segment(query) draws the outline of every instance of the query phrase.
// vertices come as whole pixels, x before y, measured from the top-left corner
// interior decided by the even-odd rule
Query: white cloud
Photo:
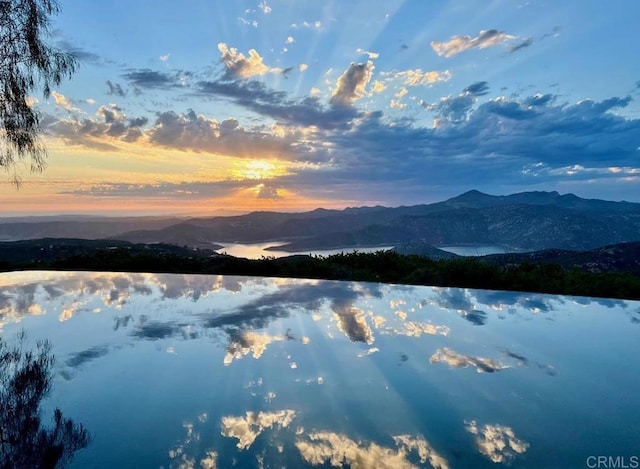
[[[168,62],[170,58],[170,54],[168,53],[164,55],[161,55],[159,58],[160,61],[164,62]]]
[[[286,44],[292,44],[296,41],[295,40],[292,36],[288,36],[286,40]]]
[[[375,68],[373,62],[369,61],[365,63],[352,63],[342,75],[338,79],[331,100],[331,105],[350,106],[357,100],[365,96],[365,89],[371,78]]]
[[[57,92],[52,90],[51,95],[54,99],[56,106],[60,107],[68,112],[81,112],[79,108],[74,107],[72,100]]]
[[[367,55],[370,60],[371,58],[371,60],[379,58],[379,53],[374,52],[366,51],[360,48],[359,47],[356,51],[358,54]]]
[[[290,27],[294,29],[304,28],[309,29],[320,29],[323,27],[323,23],[321,21],[317,20],[312,22],[304,21],[301,23],[293,23]]]
[[[423,71],[420,69],[413,69],[415,70],[396,71],[383,73],[387,80],[393,80],[398,79],[406,86],[431,85],[440,82],[445,82],[451,79],[452,75],[450,71],[446,70],[442,71]]]
[[[226,43],[219,43],[218,48],[221,53],[221,60],[225,67],[227,75],[242,78],[247,78],[264,75],[268,73],[280,73],[283,71],[279,68],[273,68],[266,65],[258,52],[254,49],[250,49],[247,57],[235,48],[229,48]]]
[[[272,8],[267,4],[266,0],[262,0],[258,5],[258,7],[264,14],[268,14],[272,12]]]
[[[482,30],[477,37],[472,37],[467,35],[461,36],[453,36],[449,41],[441,42],[432,40],[431,45],[436,54],[442,57],[451,57],[464,51],[476,48],[481,49],[505,43],[517,38],[516,37],[494,29],[490,30]]]

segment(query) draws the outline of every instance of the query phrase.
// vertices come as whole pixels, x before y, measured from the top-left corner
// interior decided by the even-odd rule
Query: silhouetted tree
[[[26,156],[30,157],[32,171],[39,171],[44,168],[46,152],[38,137],[40,132],[39,117],[28,101],[29,94],[40,88],[44,96],[48,98],[52,85],[58,85],[65,77],[70,77],[77,67],[77,61],[74,56],[54,48],[44,41],[50,36],[50,17],[60,12],[57,0],[0,0],[0,166],[12,175],[13,182],[17,184],[19,180],[15,164]]]
[[[83,426],[63,417],[60,409],[55,409],[52,428],[41,428],[40,407],[41,402],[51,389],[52,369],[54,362],[50,344],[46,341],[38,342],[36,352],[24,350],[25,337],[24,332],[18,335],[17,345],[9,346],[0,335],[0,469],[45,468],[54,468],[69,461],[76,451],[89,445],[90,436]]]

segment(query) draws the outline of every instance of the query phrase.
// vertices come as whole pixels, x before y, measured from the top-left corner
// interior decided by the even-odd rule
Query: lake
[[[83,424],[94,437],[88,447],[75,453],[70,468],[127,468],[332,467],[373,468],[433,467],[437,468],[554,467],[592,467],[596,457],[612,457],[630,464],[639,456],[640,414],[640,302],[527,293],[312,280],[224,276],[66,272],[21,272],[0,274],[0,336],[10,344],[21,329],[27,332],[27,346],[48,338],[57,357],[51,391],[41,410],[45,424],[58,406],[67,418]]]
[[[263,257],[274,257],[278,258],[295,255],[309,255],[328,256],[337,254],[357,252],[366,253],[392,249],[394,246],[370,247],[352,247],[320,250],[312,249],[302,251],[290,252],[273,249],[267,249],[277,247],[286,244],[285,242],[275,242],[246,244],[234,243],[215,243],[224,247],[216,251],[219,253],[225,253],[232,256],[250,259],[260,259]]]

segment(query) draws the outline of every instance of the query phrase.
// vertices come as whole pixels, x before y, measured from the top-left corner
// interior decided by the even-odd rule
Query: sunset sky
[[[41,116],[49,155],[47,169],[40,175],[21,170],[23,186],[17,191],[6,176],[0,186],[3,203],[0,215],[79,213],[119,215],[184,214],[212,215],[257,210],[303,210],[380,204],[390,206],[435,202],[474,189],[498,195],[529,190],[554,190],[586,197],[640,202],[640,62],[638,58],[640,2],[633,0],[489,0],[231,0],[115,0],[109,1],[61,0],[62,13],[55,18],[50,42],[77,55],[83,66],[47,100],[36,94],[33,101]]]

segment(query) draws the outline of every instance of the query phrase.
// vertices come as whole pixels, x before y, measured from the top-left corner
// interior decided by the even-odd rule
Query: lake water
[[[216,251],[220,253],[225,253],[232,256],[253,259],[260,259],[263,257],[274,257],[278,258],[300,254],[305,255],[311,255],[328,256],[343,253],[359,252],[366,253],[392,249],[394,246],[370,247],[354,247],[324,250],[310,250],[291,252],[267,249],[282,246],[285,242],[269,242],[267,243],[241,244],[237,243],[216,243],[224,247]]]
[[[445,246],[437,248],[449,252],[462,256],[482,256],[496,254],[502,254],[506,253],[510,251],[501,246]]]
[[[216,276],[55,272],[0,273],[0,335],[10,343],[23,328],[30,342],[48,338],[57,358],[52,390],[42,409],[45,422],[57,405],[66,417],[83,424],[94,435],[91,445],[75,454],[71,468],[150,468],[311,467],[396,468],[409,467],[494,468],[500,465],[530,468],[594,467],[594,457],[607,456],[631,464],[640,454],[640,302],[508,292],[309,280]]]

